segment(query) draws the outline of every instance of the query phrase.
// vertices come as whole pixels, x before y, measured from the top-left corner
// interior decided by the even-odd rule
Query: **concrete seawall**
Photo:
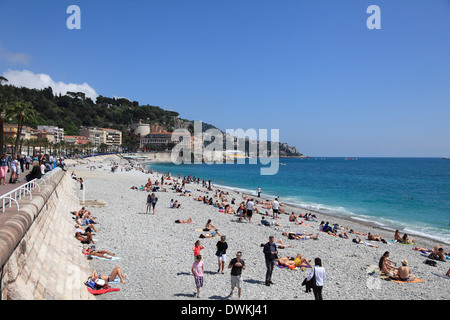
[[[80,243],[74,236],[74,227],[75,223],[70,212],[81,207],[74,188],[74,182],[69,173],[58,169],[47,183],[42,183],[40,191],[36,189],[32,194],[32,200],[27,197],[19,201],[20,207],[19,212],[14,206],[5,213],[0,213],[8,216],[4,224],[0,225],[0,255],[1,279],[0,296],[2,300],[86,300],[95,299],[87,290],[84,283],[91,272],[86,259],[81,252],[82,247]]]

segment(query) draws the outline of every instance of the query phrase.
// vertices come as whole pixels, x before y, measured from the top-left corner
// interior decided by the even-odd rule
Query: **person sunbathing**
[[[330,231],[329,230],[328,234],[333,236],[337,236],[341,238],[349,239],[349,238],[346,232],[342,232],[338,234],[336,233],[334,233]]]
[[[216,227],[210,222],[213,220],[209,219],[208,220],[203,231],[208,231],[215,230],[218,228]]]
[[[404,237],[403,235],[401,243],[406,244],[414,244],[414,242],[413,238],[409,238],[406,233],[405,235],[404,233]]]
[[[382,237],[381,235],[374,235],[369,232],[367,236],[368,236],[368,240],[376,241],[380,241],[384,243],[386,243],[386,242]]]
[[[176,220],[175,223],[186,224],[188,224],[193,223],[192,219],[190,216],[188,220]]]
[[[111,258],[115,256],[116,255],[105,250],[99,251],[91,249],[93,248],[88,248],[86,251],[86,255],[89,256],[95,256],[104,258],[109,259],[113,259]],[[104,256],[107,255],[109,256]]]
[[[397,276],[397,272],[398,268],[395,268],[394,265],[395,263],[389,259],[388,260],[389,254],[390,253],[386,251],[380,259],[379,263],[379,267],[380,271],[381,272],[392,277],[393,277]]]
[[[75,238],[81,242],[83,244],[88,244],[92,243],[95,244],[94,239],[93,241],[92,234],[90,233],[86,233],[86,234],[84,237],[81,232],[76,232],[75,234]]]
[[[266,226],[281,226],[280,224],[275,221],[271,222],[270,222],[263,216],[261,221],[261,225],[262,224]]]
[[[432,251],[433,250],[421,247],[415,247],[411,249],[417,251],[422,251],[429,252],[431,253]]]
[[[442,261],[446,261],[446,256],[445,258],[444,249],[443,250],[442,246],[436,246],[433,250],[428,257],[429,258],[435,260]]]
[[[355,231],[352,229],[351,230],[350,228],[349,233],[361,235],[366,236],[368,235],[366,233],[362,233]]]
[[[235,214],[235,210],[229,205],[227,204],[225,207],[225,213],[228,214]]]
[[[413,281],[416,277],[410,273],[412,272],[408,266],[408,261],[406,260],[402,260],[402,266],[398,268],[397,274],[393,278],[397,280],[404,281]]]
[[[313,236],[313,234],[298,234],[295,232],[283,232],[282,234],[283,236],[287,236],[289,239],[302,240],[314,239],[318,239],[318,234],[315,235],[317,236]]]
[[[374,245],[367,242],[362,241],[357,235],[356,237],[357,239],[354,238],[352,241],[358,244],[364,244],[366,246],[372,247],[379,248],[379,245]]]
[[[300,267],[300,266],[305,264],[312,268],[312,267],[308,260],[299,253],[298,254],[295,258],[291,257],[282,257],[278,259],[275,259],[276,262],[277,260],[279,265],[288,266],[288,267],[291,266]]]
[[[303,221],[299,221],[301,222],[296,222],[295,225],[300,225],[308,227],[313,227],[313,226],[305,224]]]
[[[292,222],[298,223],[297,217],[296,217],[294,212],[293,211],[289,217],[289,221]]]
[[[121,266],[116,266],[109,275],[96,274],[98,273],[96,272],[98,271],[94,270],[91,277],[94,281],[98,279],[105,280],[103,281],[109,282],[113,281],[117,278],[115,277],[119,277],[121,283],[122,283],[126,284],[127,283],[123,280],[127,278],[125,277],[123,273],[120,267]]]
[[[215,230],[210,233],[203,233],[198,237],[201,238],[212,238],[218,236],[222,237],[221,236],[223,235],[219,233],[218,229]]]

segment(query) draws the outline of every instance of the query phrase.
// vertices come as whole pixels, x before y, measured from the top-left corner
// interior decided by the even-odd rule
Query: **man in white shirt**
[[[253,199],[249,199],[247,203],[247,210],[246,215],[248,219],[249,222],[251,222],[251,218],[253,213],[253,205],[254,207]]]
[[[272,202],[273,216],[273,218],[276,219],[278,218],[279,209],[279,205],[280,205],[278,201],[278,198],[274,198],[276,199]]]
[[[315,265],[310,274],[307,278],[307,281],[311,280],[314,275],[315,277],[315,286],[313,286],[313,290],[315,298],[315,300],[323,300],[322,297],[322,290],[324,283],[326,279],[326,274],[325,270],[322,266],[322,263],[320,258],[315,258]]]

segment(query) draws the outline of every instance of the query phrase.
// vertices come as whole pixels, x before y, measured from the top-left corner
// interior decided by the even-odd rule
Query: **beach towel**
[[[419,283],[423,282],[423,280],[416,277],[417,278],[415,278],[412,280],[404,281],[391,279],[392,282],[399,283]]]
[[[119,291],[121,290],[118,288],[112,288],[96,290],[92,289],[88,287],[87,288],[88,290],[91,294],[96,295],[100,295],[108,292]]]
[[[109,284],[113,283],[114,284],[120,284],[121,282],[120,283],[120,278],[118,277],[117,276],[114,280],[110,281],[108,281]],[[128,279],[128,276],[126,275],[123,276],[127,279]]]
[[[104,257],[92,256],[90,257],[97,259],[109,261],[122,259],[119,257],[115,257],[107,255],[107,256],[111,257],[111,259],[105,258]]]

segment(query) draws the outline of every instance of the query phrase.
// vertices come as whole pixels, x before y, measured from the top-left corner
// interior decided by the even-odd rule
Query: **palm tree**
[[[56,153],[59,157],[60,156],[60,152],[61,144],[60,142],[57,142],[53,144],[54,151],[54,153],[56,149]]]
[[[11,113],[11,106],[8,102],[4,101],[0,103],[0,142],[1,150],[3,153],[5,149],[4,146],[5,142],[4,133],[4,121],[10,117]]]
[[[51,156],[52,152],[52,148],[53,148],[55,143],[53,141],[49,141],[48,145],[50,149],[49,153]]]
[[[12,146],[14,143],[14,137],[12,136],[6,136],[4,139],[5,148],[5,152],[7,152],[8,148],[8,146]]]
[[[12,103],[12,113],[18,121],[16,141],[15,145],[14,152],[18,152],[22,129],[25,121],[31,120],[32,119],[36,116],[36,112],[33,106],[30,102],[22,101],[16,101]]]
[[[41,138],[42,142],[42,146],[44,147],[44,152],[45,154],[49,152],[48,151],[49,142],[48,138]]]
[[[31,141],[32,140],[28,139],[24,141],[24,146],[28,147],[27,148],[27,155],[30,155],[30,151]]]

